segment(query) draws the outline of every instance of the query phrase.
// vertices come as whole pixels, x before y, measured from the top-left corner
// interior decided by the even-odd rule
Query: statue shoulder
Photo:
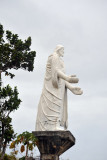
[[[57,54],[52,54],[48,57],[48,61],[57,61],[59,57],[58,56]]]

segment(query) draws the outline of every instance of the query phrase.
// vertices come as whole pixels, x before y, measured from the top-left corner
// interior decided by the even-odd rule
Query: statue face
[[[58,54],[61,58],[62,57],[64,56],[64,48],[60,48],[62,49],[59,49]]]

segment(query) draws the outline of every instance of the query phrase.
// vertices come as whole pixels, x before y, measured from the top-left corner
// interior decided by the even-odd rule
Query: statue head
[[[59,55],[60,58],[60,56],[63,57],[64,55],[64,46],[60,45],[57,45],[55,49],[55,53]]]

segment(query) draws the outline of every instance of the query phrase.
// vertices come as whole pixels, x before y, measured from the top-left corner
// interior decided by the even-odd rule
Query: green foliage
[[[8,84],[6,87],[2,88],[0,88],[0,95],[2,102],[0,105],[0,147],[1,151],[5,153],[6,144],[10,142],[11,140],[15,138],[15,136],[13,128],[11,124],[12,118],[10,117],[10,113],[18,109],[19,105],[20,105],[21,101],[18,97],[18,92],[16,87],[15,86],[14,91]]]
[[[7,71],[9,69],[16,69],[16,70],[20,68],[25,69],[23,70],[33,71],[34,65],[34,59],[36,55],[36,53],[35,51],[31,51],[30,47],[31,45],[31,37],[29,37],[23,42],[19,37],[17,34],[14,34],[10,31],[4,31],[3,27],[0,23],[0,60],[2,63],[0,65],[0,70],[2,70],[2,72],[5,72],[5,75],[10,76],[12,79],[15,75]]]
[[[18,135],[16,141],[20,142],[18,143],[23,143],[25,145],[30,144],[31,141],[33,145],[36,146],[37,139],[33,134],[26,131],[27,132],[23,132],[23,133]]]
[[[31,133],[30,133],[26,131],[27,132],[23,132],[23,133],[18,135],[15,140],[11,143],[10,147],[12,150],[13,148],[15,152],[16,147],[18,144],[22,144],[20,150],[22,152],[24,152],[25,151],[25,147],[26,147],[26,158],[28,155],[28,150],[32,151],[37,144],[38,142],[37,138]]]
[[[6,155],[5,153],[4,160],[17,160],[15,156],[11,155]]]
[[[13,155],[9,155],[5,154],[3,160],[17,160],[15,156]],[[0,157],[1,157],[1,156],[0,155]]]
[[[21,158],[18,159],[21,160],[25,160],[25,156]]]
[[[4,72],[6,76],[10,76],[10,78],[13,78],[15,75],[8,70],[10,69],[14,69],[19,70],[17,69],[22,69],[30,71],[33,71],[34,65],[34,59],[36,55],[36,53],[35,51],[31,51],[30,47],[31,45],[31,37],[29,37],[24,41],[21,40],[17,34],[13,34],[11,31],[7,30],[6,31],[3,29],[3,25],[0,24],[0,145],[1,159],[3,159],[5,152],[6,146],[11,140],[15,138],[15,136],[13,128],[11,124],[12,118],[10,117],[10,113],[18,109],[21,102],[21,101],[18,97],[18,92],[16,86],[13,90],[8,84],[6,87],[2,88],[1,77],[1,73]]]
[[[1,99],[4,99],[5,100],[3,104],[1,105],[0,109],[0,113],[3,113],[4,111],[8,112],[5,114],[8,114],[13,111],[18,109],[19,105],[21,101],[22,100],[18,99],[18,94],[19,94],[17,90],[17,87],[13,88],[15,89],[13,91],[12,89],[8,84],[6,87],[2,88],[0,88],[0,95]]]

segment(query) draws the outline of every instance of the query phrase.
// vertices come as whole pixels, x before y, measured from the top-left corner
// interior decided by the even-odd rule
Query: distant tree
[[[5,75],[9,75],[12,79],[15,75],[14,74],[8,71],[8,69],[16,69],[16,70],[21,68],[22,69],[30,71],[33,71],[34,65],[34,59],[36,55],[36,53],[35,51],[31,51],[30,47],[31,45],[31,37],[28,37],[24,42],[20,39],[19,38],[17,34],[13,34],[12,32],[8,30],[4,31],[3,27],[0,23],[0,70],[3,72],[5,72]]]
[[[2,88],[0,88],[0,97],[2,101],[0,105],[0,144],[1,158],[1,160],[4,156],[7,144],[8,143],[14,138],[15,138],[15,136],[13,128],[11,124],[12,118],[9,116],[11,112],[12,112],[18,109],[19,106],[21,101],[18,97],[18,92],[16,86],[13,91],[12,89],[8,84],[6,87]]]
[[[35,51],[31,51],[30,47],[31,45],[31,37],[28,37],[24,42],[20,39],[19,38],[17,34],[13,34],[12,32],[8,30],[4,31],[3,27],[4,26],[0,24],[0,147],[1,157],[0,159],[3,159],[3,155],[4,156],[7,144],[8,143],[12,140],[15,136],[13,128],[11,124],[12,118],[10,117],[10,113],[18,109],[19,105],[20,105],[21,101],[18,97],[18,93],[17,88],[16,86],[13,90],[8,84],[6,87],[2,88],[2,80],[1,76],[4,71],[5,75],[6,76],[10,76],[10,78],[13,78],[15,76],[11,71],[10,73],[10,69],[14,69],[18,70],[19,69],[23,69],[29,71],[33,71],[34,67],[34,59],[36,55],[36,53]]]

